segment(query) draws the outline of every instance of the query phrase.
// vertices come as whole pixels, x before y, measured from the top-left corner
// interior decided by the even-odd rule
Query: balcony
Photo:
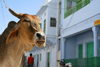
[[[64,18],[68,17],[69,16],[77,11],[85,6],[90,3],[90,0],[87,0],[83,1],[74,6],[68,10],[64,13]]]

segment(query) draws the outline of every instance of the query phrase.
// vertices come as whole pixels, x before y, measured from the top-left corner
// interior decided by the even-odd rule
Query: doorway
[[[88,44],[87,42],[87,67],[93,67],[94,65],[93,66],[94,63],[94,59],[93,61],[94,55],[94,43],[93,42],[89,42]]]
[[[47,67],[50,67],[50,53],[48,51],[47,56]]]

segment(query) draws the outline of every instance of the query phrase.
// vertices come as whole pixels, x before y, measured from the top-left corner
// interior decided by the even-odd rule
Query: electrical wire
[[[66,30],[66,29],[70,23],[73,17],[74,13],[73,13],[69,21],[64,30]]]
[[[67,28],[70,23],[73,17],[74,13],[73,13],[67,25],[66,26]],[[59,8],[55,8],[47,6],[49,7],[47,8],[59,9]],[[68,9],[66,8],[60,8],[62,9]],[[64,28],[64,30],[65,30],[65,29]]]
[[[5,28],[6,27],[4,15],[3,9],[2,0],[1,0],[1,4],[2,12],[4,24]]]
[[[5,0],[3,0],[4,3],[6,8],[8,8],[7,11],[9,8],[7,4],[6,4]],[[8,15],[8,10],[7,13],[6,11],[7,15],[6,17],[9,18]]]
[[[59,9],[59,8],[55,8],[48,6],[46,7],[54,9]],[[62,9],[68,9],[66,8],[60,8]]]

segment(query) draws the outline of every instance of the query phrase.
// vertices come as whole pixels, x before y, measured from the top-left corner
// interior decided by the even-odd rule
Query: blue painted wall
[[[77,58],[76,57],[76,35],[75,37],[71,37],[66,39],[65,46],[65,59]]]
[[[92,30],[89,30],[89,31],[82,33],[79,34],[69,38],[66,38],[65,47],[65,59],[69,59],[78,58],[78,46],[79,44],[83,44],[83,58],[87,57],[86,56],[86,45],[88,42],[92,42],[93,40],[93,34]]]

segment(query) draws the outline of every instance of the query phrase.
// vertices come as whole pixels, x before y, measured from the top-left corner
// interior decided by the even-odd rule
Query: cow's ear
[[[15,25],[15,26],[11,31],[8,36],[6,40],[6,44],[8,44],[17,39],[18,38],[19,30],[19,25]]]

